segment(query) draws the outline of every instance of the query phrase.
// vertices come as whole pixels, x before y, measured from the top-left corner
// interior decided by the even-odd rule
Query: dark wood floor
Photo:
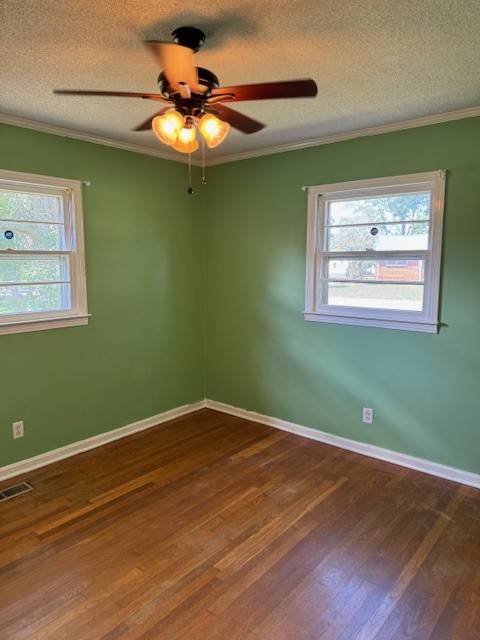
[[[480,491],[381,462],[209,410],[201,411],[17,478],[30,481],[35,491],[0,504],[0,637],[4,640],[176,640],[402,640],[479,640],[480,631]],[[17,479],[1,483],[0,489],[13,484]]]

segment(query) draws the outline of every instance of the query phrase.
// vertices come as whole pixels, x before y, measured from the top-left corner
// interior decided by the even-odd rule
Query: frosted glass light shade
[[[172,146],[176,150],[183,153],[191,153],[197,150],[199,145],[196,137],[195,127],[188,128],[184,127],[180,131],[176,140]]]
[[[172,110],[163,115],[155,117],[152,121],[152,128],[155,134],[159,139],[163,143],[171,146],[175,143],[184,123],[184,118],[177,110]]]
[[[220,120],[212,114],[205,114],[201,119],[199,125],[200,130],[206,141],[209,148],[213,148],[219,145],[226,137],[229,131],[230,125]]]

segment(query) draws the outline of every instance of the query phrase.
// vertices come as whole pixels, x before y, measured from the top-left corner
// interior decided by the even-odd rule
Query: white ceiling
[[[388,123],[480,105],[480,0],[266,0],[216,0],[202,1],[148,0],[3,0],[1,12],[1,112],[154,149],[169,151],[151,132],[132,133],[131,129],[161,108],[158,103],[136,99],[56,96],[51,91],[58,88],[156,92],[158,69],[154,59],[142,45],[144,39],[171,40],[171,30],[182,25],[196,26],[206,31],[206,44],[195,57],[196,64],[214,71],[223,86],[310,77],[318,83],[319,91],[317,98],[236,103],[230,106],[269,125],[261,132],[247,136],[234,130],[218,149],[207,151],[211,159]]]

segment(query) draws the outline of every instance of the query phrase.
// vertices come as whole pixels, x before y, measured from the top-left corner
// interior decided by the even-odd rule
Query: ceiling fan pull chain
[[[204,186],[207,184],[205,172],[206,172],[205,165],[205,141],[203,137],[202,138],[202,181],[201,181]]]
[[[187,189],[188,194],[192,194],[194,193],[191,182],[192,182],[191,177],[191,152],[189,149],[188,156],[188,180],[189,184],[188,191]],[[190,148],[190,144],[189,142],[189,146]]]

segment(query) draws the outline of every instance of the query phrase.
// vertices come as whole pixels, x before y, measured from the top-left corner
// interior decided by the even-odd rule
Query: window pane
[[[0,222],[0,250],[8,249],[21,250],[63,250],[65,247],[64,230],[64,225],[48,224],[31,224],[23,222],[15,222]]]
[[[383,225],[335,227],[327,229],[326,239],[326,251],[361,251],[368,250],[387,251],[410,250],[424,250],[428,248],[428,223],[408,222],[410,223]]]
[[[0,285],[0,315],[65,310],[71,308],[70,285],[60,284],[49,284],[47,285],[30,285],[24,286],[20,285],[8,286]]]
[[[29,283],[64,280],[69,280],[69,265],[67,256],[38,257],[0,256],[0,283]]]
[[[327,304],[331,305],[375,308],[408,311],[422,311],[424,286],[422,285],[388,284],[373,284],[349,283],[327,283]]]
[[[328,259],[327,278],[338,280],[361,280],[384,281],[413,282],[423,282],[425,269],[425,261],[420,259],[402,260],[339,259],[333,258]]]
[[[25,193],[0,190],[0,219],[33,221],[44,222],[63,222],[63,209],[62,198],[59,196],[55,196]]]
[[[332,202],[328,204],[327,224],[331,225],[342,224],[374,223],[418,220],[430,218],[430,192],[420,193],[383,197],[373,197],[364,199],[339,201]]]

